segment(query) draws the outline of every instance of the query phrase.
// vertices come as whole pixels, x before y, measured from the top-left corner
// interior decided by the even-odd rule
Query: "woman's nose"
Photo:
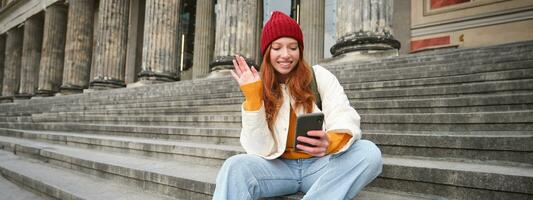
[[[281,55],[283,57],[288,57],[289,55],[288,50],[286,48],[282,48]]]

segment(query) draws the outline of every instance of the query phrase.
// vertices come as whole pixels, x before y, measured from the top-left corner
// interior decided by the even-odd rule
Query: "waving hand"
[[[236,81],[238,82],[239,86],[246,85],[246,84],[255,82],[259,80],[260,80],[259,74],[258,74],[257,70],[253,67],[250,68],[247,64],[245,60],[242,56],[236,55],[234,61],[233,59],[233,64],[235,69],[231,71],[231,74]]]

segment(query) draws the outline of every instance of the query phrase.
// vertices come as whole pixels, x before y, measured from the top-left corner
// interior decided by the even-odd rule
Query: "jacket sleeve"
[[[328,148],[326,152],[328,154],[333,154],[338,152],[349,142],[352,137],[350,134],[343,132],[341,132],[335,130],[327,132],[327,136],[330,142]]]
[[[318,90],[321,96],[322,102],[322,111],[325,116],[325,128],[327,132],[333,131],[346,133],[352,136],[349,141],[339,152],[343,151],[356,140],[361,139],[360,117],[356,110],[351,106],[346,94],[345,93],[343,88],[336,77],[330,72],[324,68],[318,65],[313,66],[316,75]]]
[[[242,116],[242,126],[240,140],[242,146],[248,154],[253,154],[266,157],[274,153],[276,149],[276,144],[274,136],[269,129],[267,124],[264,106],[261,96],[262,96],[262,81],[251,83],[240,87],[246,99],[241,108]]]

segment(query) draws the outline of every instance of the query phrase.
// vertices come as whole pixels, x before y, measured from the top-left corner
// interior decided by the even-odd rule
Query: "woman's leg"
[[[216,200],[237,200],[256,199],[264,197],[270,197],[296,193],[299,186],[297,178],[291,170],[285,163],[278,159],[272,160],[267,160],[255,155],[245,154],[239,154],[231,157],[225,161],[217,176],[215,193],[213,199]]]
[[[380,174],[382,169],[382,162],[381,153],[378,147],[373,143],[367,140],[357,140],[350,148],[344,152],[336,155],[331,155],[326,164],[317,161],[315,165],[327,165],[318,171],[304,177],[303,182],[303,189],[306,194],[303,199],[351,199],[357,195],[363,188]]]

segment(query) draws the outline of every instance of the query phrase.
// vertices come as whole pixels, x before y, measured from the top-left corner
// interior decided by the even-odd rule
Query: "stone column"
[[[257,20],[258,14],[257,9],[263,1],[261,0],[250,0],[246,1],[240,0],[219,0],[217,4],[216,31],[214,58],[215,60],[211,64],[211,68],[212,74],[209,76],[215,76],[221,73],[226,73],[233,68],[232,60],[235,54],[239,54],[246,58],[247,64],[257,66],[258,63],[256,55],[259,50],[259,43],[258,43],[260,35],[257,30],[261,23]]]
[[[38,87],[39,72],[39,68],[41,56],[42,43],[43,35],[43,26],[44,18],[41,12],[36,15],[28,18],[24,24],[24,35],[22,55],[21,68],[21,83],[19,91],[18,98],[29,98],[35,95]]]
[[[6,43],[6,34],[2,34],[1,36],[0,34],[0,97],[1,97],[3,85],[4,76],[5,62],[5,56],[7,52],[5,51]]]
[[[261,0],[259,1],[258,2],[257,10],[256,13],[257,13],[256,20],[256,33],[255,33],[257,37],[255,42],[257,46],[255,47],[257,47],[255,51],[256,64],[258,65],[257,69],[259,70],[259,66],[261,65],[263,56],[261,53],[260,48],[260,44],[261,38],[260,38],[262,31],[263,26],[264,10],[264,2],[265,1]]]
[[[55,4],[48,7],[45,12],[44,32],[41,56],[39,76],[39,81],[37,93],[38,96],[49,96],[53,95],[59,91],[59,88],[62,82],[64,58],[65,42],[67,19],[67,8],[62,4]]]
[[[163,81],[167,82],[177,80],[178,66],[178,43],[178,35],[177,31],[180,11],[180,0],[146,0],[145,14],[146,14],[143,35],[142,69],[138,76],[141,81],[146,80],[158,82]]]
[[[123,87],[125,86],[124,78],[125,72],[126,48],[127,40],[129,0],[101,0],[99,3],[98,20],[97,29],[98,35],[96,38],[96,46],[93,53],[95,58],[94,61],[94,77],[91,78],[90,85],[90,89],[105,89]]]
[[[13,100],[15,94],[18,93],[20,77],[20,71],[22,50],[23,32],[23,28],[15,28],[10,29],[7,33],[5,52],[4,77],[3,82],[2,97],[3,97],[1,101],[7,101],[9,102]]]
[[[196,10],[195,29],[194,47],[193,60],[193,79],[196,79],[204,77],[209,74],[209,64],[213,57],[214,39],[215,32],[214,31],[215,26],[214,21],[214,1],[210,0],[197,0]]]
[[[392,30],[393,0],[345,0],[337,2],[336,30],[337,40],[336,44],[331,48],[331,52],[334,57],[341,55],[346,55],[355,53],[359,55],[366,55],[373,54],[369,57],[378,57],[398,55],[398,50],[400,47],[400,43],[394,39]]]
[[[324,58],[324,40],[325,6],[325,0],[304,0],[300,2],[300,10],[304,12],[300,12],[301,17],[300,17],[299,21],[304,37],[304,58],[310,65],[314,65]]]
[[[65,52],[65,59],[62,84],[59,91],[63,94],[81,93],[88,86],[90,71],[92,51],[92,42],[94,11],[94,0],[75,0],[73,1],[69,1],[67,30]]]

